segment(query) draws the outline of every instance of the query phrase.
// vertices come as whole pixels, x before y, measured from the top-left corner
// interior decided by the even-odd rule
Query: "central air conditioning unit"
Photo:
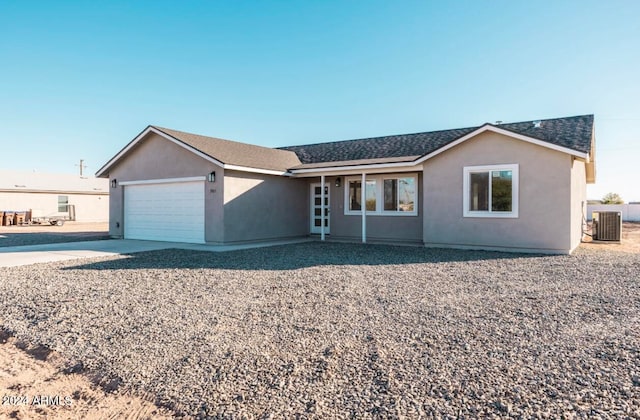
[[[600,211],[592,213],[593,226],[592,231],[594,241],[613,241],[620,242],[621,240],[622,223],[621,212],[611,212]]]

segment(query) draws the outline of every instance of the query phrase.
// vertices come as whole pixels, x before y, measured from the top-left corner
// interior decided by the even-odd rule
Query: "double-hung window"
[[[518,171],[519,167],[516,163],[507,165],[497,165],[464,167],[463,174],[463,213],[464,217],[475,217],[518,218]]]
[[[367,175],[365,185],[365,207],[367,214],[382,215],[396,215],[413,216],[417,215],[417,174],[400,174],[398,175]],[[362,182],[360,177],[347,178],[347,187],[345,193],[345,214],[361,214],[362,188]]]

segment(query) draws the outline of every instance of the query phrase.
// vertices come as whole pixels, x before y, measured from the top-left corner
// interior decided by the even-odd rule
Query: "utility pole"
[[[75,166],[79,166],[80,174],[81,178],[83,175],[83,169],[86,168],[86,165],[84,165],[84,160],[82,159],[80,159],[80,164]]]

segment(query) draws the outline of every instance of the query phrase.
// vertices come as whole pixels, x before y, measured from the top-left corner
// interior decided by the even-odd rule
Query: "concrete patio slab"
[[[308,238],[298,238],[298,239],[253,243],[226,245],[190,244],[184,243],[118,239],[77,242],[8,247],[0,248],[0,267],[12,267],[74,259],[124,255],[142,252],[166,249],[187,249],[199,251],[221,252],[306,242],[312,240]]]

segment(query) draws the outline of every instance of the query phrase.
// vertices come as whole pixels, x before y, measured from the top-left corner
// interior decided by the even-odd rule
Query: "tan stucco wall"
[[[0,211],[8,210],[15,211],[25,211],[32,210],[34,215],[38,216],[61,215],[67,214],[58,212],[58,196],[67,196],[70,205],[75,205],[76,221],[81,222],[104,222],[108,221],[109,209],[109,196],[105,194],[82,194],[62,192],[50,193],[41,192],[23,193],[4,192],[0,194]]]
[[[584,162],[576,159],[572,161],[571,176],[571,211],[572,215],[571,220],[571,251],[580,245],[583,235],[583,221],[586,220],[586,170]]]
[[[485,132],[425,162],[423,188],[424,242],[429,246],[476,247],[503,249],[518,251],[535,251],[559,253],[568,253],[572,248],[571,232],[572,228],[571,213],[572,192],[571,177],[571,157],[566,154],[490,132]],[[519,164],[519,217],[514,219],[480,218],[463,218],[463,167],[468,166],[491,165],[497,164]]]
[[[114,237],[122,237],[124,232],[124,210],[123,206],[125,186],[120,185],[120,182],[131,181],[205,176],[212,171],[216,171],[216,183],[204,182],[205,206],[205,241],[210,242],[221,242],[223,238],[222,220],[223,216],[223,198],[224,190],[223,186],[224,170],[220,167],[155,134],[151,134],[142,141],[109,171],[110,180],[117,179],[119,187],[110,189],[110,235]]]
[[[378,241],[387,242],[422,242],[422,183],[421,174],[418,174],[418,179],[416,184],[418,199],[418,216],[404,216],[366,215],[366,231],[367,241],[372,242]],[[335,177],[327,177],[325,181],[330,187],[331,195],[330,230],[331,238],[361,241],[362,237],[362,219],[360,215],[345,215],[345,177],[341,177],[341,187],[335,187]],[[320,178],[311,180],[311,183],[320,183]],[[306,197],[310,203],[310,187]]]
[[[224,243],[296,237],[308,235],[309,206],[307,200],[307,181],[285,177],[227,170],[225,174],[224,205]]]

